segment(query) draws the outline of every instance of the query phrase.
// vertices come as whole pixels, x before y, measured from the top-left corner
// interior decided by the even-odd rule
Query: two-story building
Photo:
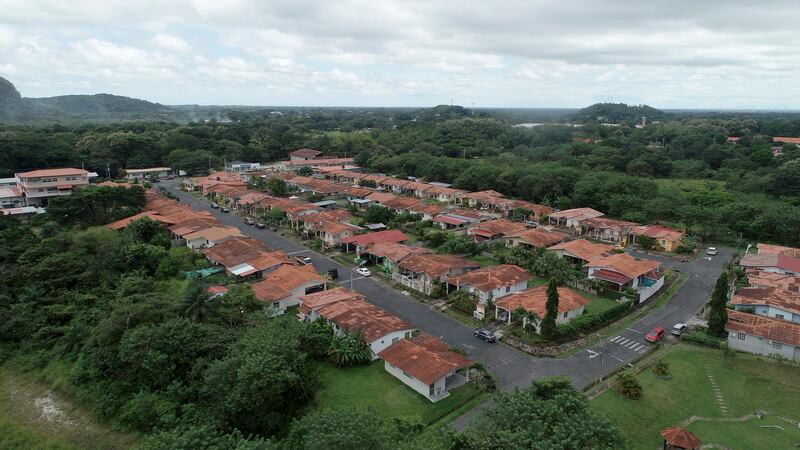
[[[84,186],[89,184],[89,172],[83,169],[65,168],[57,169],[45,169],[15,174],[18,188],[25,200],[26,205],[35,206],[45,206],[50,198],[67,195],[71,194],[76,187]]]
[[[171,168],[167,167],[152,167],[154,168],[125,169],[125,175],[128,180],[138,180],[152,178],[165,178],[172,175],[173,172]]]

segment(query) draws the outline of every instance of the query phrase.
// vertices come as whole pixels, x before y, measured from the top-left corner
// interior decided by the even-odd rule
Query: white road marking
[[[626,329],[629,331],[631,331],[639,334],[643,334],[645,333],[629,328]]]
[[[301,253],[303,253],[311,251],[310,249],[304,249],[306,250],[301,250],[287,253],[287,255],[293,255]]]
[[[626,338],[621,341],[617,342],[617,344],[625,346],[623,345],[626,345],[631,340]]]
[[[622,359],[616,356],[609,354],[607,355],[623,363],[627,362]]]
[[[638,351],[644,347],[644,345],[640,343],[640,344],[635,345],[632,349],[635,351]]]
[[[610,342],[615,343],[623,338],[621,336],[617,336],[613,338],[610,341]]]
[[[587,349],[587,351],[589,354],[589,358],[592,359],[598,356],[599,354],[599,353],[590,349]]]
[[[634,341],[633,341],[625,347],[632,349],[638,345],[638,343]]]

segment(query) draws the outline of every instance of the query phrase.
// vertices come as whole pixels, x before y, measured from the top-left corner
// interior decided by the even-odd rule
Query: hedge
[[[689,333],[686,333],[681,336],[681,340],[699,345],[707,346],[714,348],[720,348],[724,340],[711,336],[707,335],[704,331],[696,330]]]
[[[597,314],[585,314],[576,318],[565,324],[558,325],[556,334],[557,338],[573,337],[581,333],[592,331],[625,315],[634,304],[630,301],[626,301]]]

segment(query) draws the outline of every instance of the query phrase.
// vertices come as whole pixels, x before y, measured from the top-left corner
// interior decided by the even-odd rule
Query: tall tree
[[[719,277],[716,282],[709,305],[708,327],[707,332],[710,336],[724,337],[726,333],[724,328],[728,318],[726,307],[728,288],[728,277],[725,271]]]
[[[542,321],[540,331],[542,336],[548,339],[555,337],[557,331],[556,320],[558,315],[559,297],[556,280],[551,278],[547,289],[546,314]]]

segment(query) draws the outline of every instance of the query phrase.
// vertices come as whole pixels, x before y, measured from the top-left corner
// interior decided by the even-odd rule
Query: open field
[[[44,385],[34,381],[27,375],[5,368],[0,368],[0,449],[127,449],[136,444],[137,438],[132,435],[116,432],[100,424],[86,411],[74,405],[69,399],[49,389]]]
[[[684,344],[681,344],[662,359],[670,365],[671,380],[660,380],[648,369],[637,376],[643,388],[642,398],[638,400],[627,400],[611,389],[591,402],[595,408],[615,421],[633,449],[653,449],[661,445],[660,430],[672,426],[679,426],[692,416],[729,419],[742,417],[760,411],[766,411],[769,415],[764,419],[754,419],[743,423],[695,422],[688,427],[704,443],[717,443],[733,449],[762,448],[789,448],[780,444],[787,442],[800,442],[800,432],[789,423],[783,422],[784,430],[760,427],[781,422],[775,415],[780,415],[795,420],[800,419],[800,367],[793,365],[781,365],[767,358],[738,353],[733,360],[726,362],[721,351]]]
[[[320,364],[319,375],[323,387],[316,397],[316,405],[318,409],[331,408],[337,409],[352,408],[361,410],[372,409],[378,414],[388,419],[397,417],[418,416],[426,424],[434,422],[467,403],[473,404],[476,397],[483,398],[486,394],[473,384],[467,384],[451,391],[450,396],[436,403],[431,402],[385,371],[383,361],[377,361],[368,365],[345,368],[340,368],[328,363]]]

